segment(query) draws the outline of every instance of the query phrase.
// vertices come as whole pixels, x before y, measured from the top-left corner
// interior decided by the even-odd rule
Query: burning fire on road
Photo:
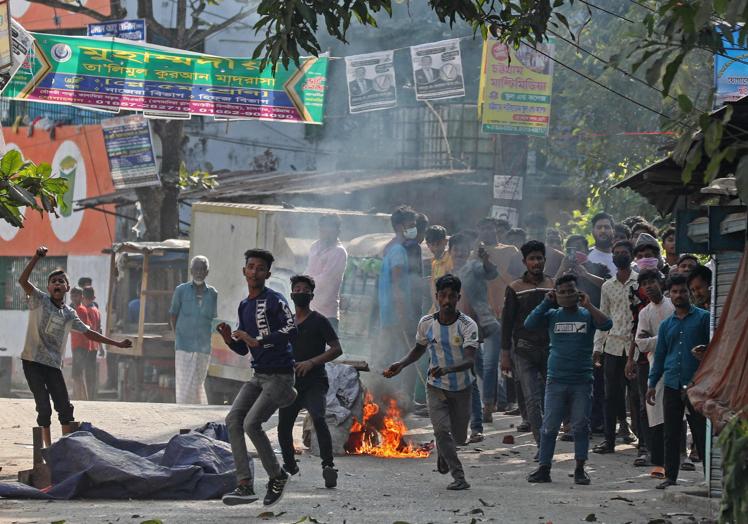
[[[433,444],[429,443],[420,446],[412,444],[404,438],[408,430],[403,420],[401,411],[398,406],[397,401],[393,398],[385,398],[383,404],[386,408],[380,408],[379,404],[375,402],[372,394],[367,391],[364,398],[363,415],[363,421],[355,420],[350,432],[345,448],[348,454],[368,455],[383,458],[424,458],[429,457]]]

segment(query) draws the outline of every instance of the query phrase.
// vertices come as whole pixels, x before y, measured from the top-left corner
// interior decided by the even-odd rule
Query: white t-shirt
[[[417,328],[416,343],[428,347],[430,362],[430,368],[452,366],[465,361],[465,350],[471,347],[477,349],[479,348],[477,323],[463,313],[459,313],[458,318],[452,324],[444,325],[438,321],[438,312],[432,315],[424,316],[420,321]],[[431,386],[448,391],[462,391],[473,384],[473,376],[470,370],[447,374],[440,377],[428,376],[428,382]]]
[[[61,369],[68,334],[71,329],[78,332],[85,333],[90,330],[88,326],[82,322],[73,308],[66,304],[59,307],[52,302],[50,296],[35,287],[33,291],[27,298],[29,307],[29,319],[25,344],[21,359]]]
[[[609,270],[611,275],[615,276],[618,270],[613,261],[613,257],[612,252],[606,253],[597,249],[596,247],[593,247],[588,254],[588,260],[591,262],[605,265]]]

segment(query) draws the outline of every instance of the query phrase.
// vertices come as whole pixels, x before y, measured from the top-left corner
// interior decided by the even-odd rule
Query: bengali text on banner
[[[138,44],[118,39],[103,40],[95,38],[32,33],[35,40],[33,50],[2,93],[6,98],[90,107],[107,111],[131,110],[173,119],[193,115],[215,116],[224,119],[258,119],[321,124],[323,119],[328,58],[302,58],[299,69],[292,65],[288,70],[279,67],[274,78],[269,67],[261,70],[259,60],[213,56],[176,50],[148,44]]]
[[[548,136],[551,111],[551,99],[553,72],[553,64],[552,60],[524,43],[517,49],[490,38],[484,42],[480,99],[482,104],[482,131],[488,133],[539,136]],[[538,44],[538,48],[548,56],[553,56],[553,42],[545,44]]]

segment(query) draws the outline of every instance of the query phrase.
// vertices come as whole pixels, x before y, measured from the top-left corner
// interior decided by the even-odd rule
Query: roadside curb
[[[672,490],[666,490],[663,495],[663,500],[677,504],[685,510],[689,511],[697,515],[703,515],[705,512],[709,518],[717,519],[720,511],[720,499],[714,498],[708,498],[706,491],[691,489],[682,491]]]

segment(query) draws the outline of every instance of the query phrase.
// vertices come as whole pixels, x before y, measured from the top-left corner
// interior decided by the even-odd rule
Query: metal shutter
[[[715,258],[716,270],[713,276],[712,292],[713,296],[712,321],[713,329],[716,329],[741,259],[742,253],[737,251],[725,251],[717,254]],[[710,497],[720,498],[722,494],[722,468],[721,451],[716,436],[712,435],[712,425],[708,420],[707,425],[707,481],[709,489]]]

